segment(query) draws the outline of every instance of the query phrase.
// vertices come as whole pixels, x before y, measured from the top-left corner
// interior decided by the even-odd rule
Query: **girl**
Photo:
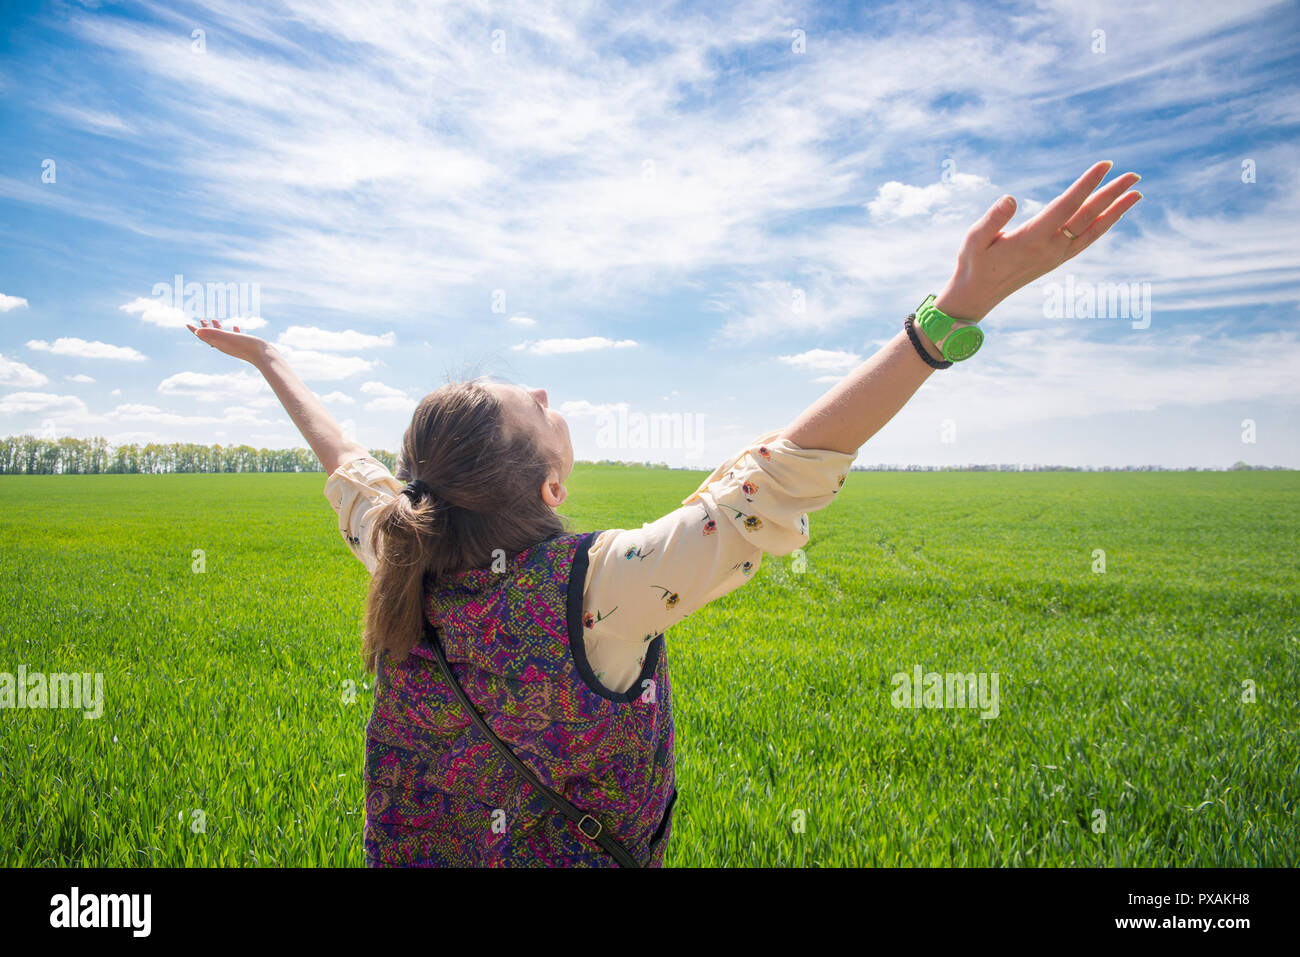
[[[828,505],[842,487],[858,449],[894,416],[934,370],[971,355],[983,337],[973,326],[1005,297],[1083,251],[1140,199],[1132,172],[1098,189],[1112,164],[1099,162],[1027,224],[1005,234],[1016,203],[1004,196],[968,231],[951,277],[890,342],[784,428],[760,436],[713,472],[676,510],[639,529],[570,533],[557,513],[575,460],[566,425],[545,394],[490,377],[446,384],[421,400],[403,437],[396,477],[343,432],[270,343],[213,321],[189,327],[201,340],[260,369],[330,476],[325,487],[347,544],[372,573],[365,620],[364,657],[377,674],[374,707],[367,729],[365,848],[371,866],[660,866],[670,836],[676,799],[672,697],[664,632],[688,614],[750,580],[764,553],[785,555],[809,540],[808,513]]]

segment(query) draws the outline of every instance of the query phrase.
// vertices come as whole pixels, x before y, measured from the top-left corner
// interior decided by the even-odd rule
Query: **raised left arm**
[[[236,324],[232,330],[223,329],[219,320],[203,320],[201,327],[186,325],[201,340],[227,354],[248,362],[260,371],[328,474],[352,459],[370,454],[368,450],[353,440],[346,438],[341,427],[293,370],[280,352],[271,344],[259,337],[241,332]]]

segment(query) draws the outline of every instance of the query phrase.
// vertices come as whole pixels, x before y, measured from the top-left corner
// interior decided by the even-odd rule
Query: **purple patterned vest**
[[[447,577],[426,589],[426,615],[435,626],[453,672],[489,725],[542,782],[597,818],[642,866],[662,866],[675,801],[674,730],[664,635],[648,643],[642,672],[626,694],[605,689],[594,676],[585,656],[582,598],[590,545],[597,533],[560,535],[517,554],[501,573],[482,568]],[[617,866],[613,858],[556,810],[512,768],[463,711],[427,644],[421,641],[403,663],[380,658],[372,716],[367,727],[365,846],[368,866]]]

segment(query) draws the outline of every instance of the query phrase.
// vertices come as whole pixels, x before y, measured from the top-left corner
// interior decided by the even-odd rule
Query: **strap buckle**
[[[602,826],[600,822],[590,814],[586,814],[580,820],[577,825],[579,830],[587,837],[593,840],[597,838],[602,830]],[[589,821],[594,827],[594,831],[589,831],[585,825]]]

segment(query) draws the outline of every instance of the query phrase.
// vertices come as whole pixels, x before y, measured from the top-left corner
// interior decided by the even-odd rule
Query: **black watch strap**
[[[911,313],[906,317],[904,325],[909,339],[919,355],[930,367],[937,369],[947,369],[953,365],[953,361],[942,361],[934,359],[924,347],[914,327],[915,313]]]

